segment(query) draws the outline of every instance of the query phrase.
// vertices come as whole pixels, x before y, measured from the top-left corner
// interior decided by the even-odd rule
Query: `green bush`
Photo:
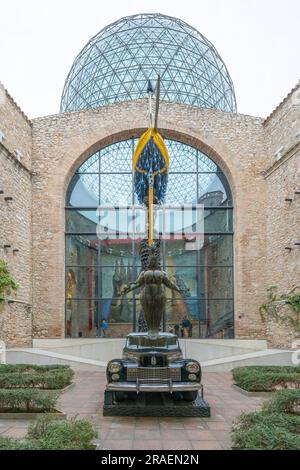
[[[298,388],[300,388],[300,366],[247,366],[233,369],[233,378],[236,384],[243,389],[249,391],[273,391],[279,386],[283,388],[287,388],[291,386]]]
[[[0,303],[4,300],[6,296],[10,294],[12,290],[15,291],[18,289],[18,285],[14,278],[11,275],[8,266],[7,262],[3,260],[0,260]]]
[[[71,383],[74,374],[72,370],[69,366],[61,365],[40,366],[27,364],[18,364],[14,365],[6,364],[0,364],[0,388],[10,389],[13,388],[30,388],[53,389],[62,389]]]
[[[61,389],[65,387],[70,384],[73,376],[73,371],[70,369],[53,369],[48,371],[43,372],[39,371],[28,371],[18,372],[0,373],[0,389],[23,388],[57,389]]]
[[[65,421],[59,421],[51,416],[45,415],[30,425],[26,438],[22,441],[18,441],[8,438],[0,438],[0,450],[91,450],[95,448],[91,441],[98,436],[89,421],[83,420],[70,419]]]
[[[254,412],[256,413],[242,414],[235,423],[231,435],[233,444],[232,448],[236,450],[299,450],[300,446],[300,417],[281,413]]]
[[[10,438],[0,437],[0,451],[3,450],[38,450],[36,446],[31,441],[27,440],[21,441],[14,439]]]
[[[276,392],[273,397],[269,401],[265,402],[263,408],[265,412],[271,413],[275,413],[279,412],[284,413],[288,413],[292,414],[293,413],[300,414],[300,389],[287,389]],[[300,432],[300,425],[299,427],[299,434]]]
[[[53,410],[58,396],[57,394],[51,393],[36,389],[0,389],[0,412],[19,412],[17,411],[26,412],[31,412],[40,411],[44,412]]]
[[[81,420],[71,419],[63,421],[52,420],[47,417],[45,419],[41,418],[29,428],[28,434],[28,438],[34,441],[38,441],[39,449],[58,450],[73,450],[80,449],[84,450],[93,449],[95,445],[91,444],[92,439],[96,438],[97,434],[93,429],[91,423],[85,420]]]
[[[66,369],[70,369],[70,366],[66,365],[60,365],[56,364],[48,365],[23,364],[0,364],[0,374],[3,373],[24,372],[32,372],[30,371],[45,372],[50,371],[54,369],[64,370]]]

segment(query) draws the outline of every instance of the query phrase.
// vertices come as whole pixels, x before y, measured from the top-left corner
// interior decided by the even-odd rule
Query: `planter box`
[[[233,389],[246,396],[251,397],[263,397],[261,398],[267,397],[271,397],[273,393],[277,392],[275,391],[268,391],[270,392],[262,391],[248,391],[243,389],[237,385],[233,383],[232,387]]]
[[[0,421],[1,419],[12,420],[23,419],[32,420],[42,416],[46,414],[49,414],[57,419],[65,420],[68,416],[64,413],[56,410],[52,412],[0,412]]]

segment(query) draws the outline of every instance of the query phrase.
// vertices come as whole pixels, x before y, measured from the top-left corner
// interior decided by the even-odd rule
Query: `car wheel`
[[[115,399],[117,402],[121,402],[125,400],[125,396],[124,392],[120,392],[118,391],[116,392],[115,393]]]
[[[183,392],[183,399],[186,401],[191,402],[195,401],[198,395],[198,391],[197,390],[195,391],[189,391]]]

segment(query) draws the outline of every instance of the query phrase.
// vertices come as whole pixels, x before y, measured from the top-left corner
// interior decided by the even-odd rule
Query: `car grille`
[[[167,381],[171,379],[173,381],[181,381],[181,368],[157,367],[139,367],[137,368],[127,368],[127,381],[135,381],[138,379],[145,382],[154,382]]]

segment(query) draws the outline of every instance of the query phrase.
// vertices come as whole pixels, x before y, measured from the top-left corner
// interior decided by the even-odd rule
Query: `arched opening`
[[[102,319],[108,320],[108,334],[112,337],[123,337],[128,333],[139,329],[140,304],[138,292],[122,298],[119,293],[121,286],[135,279],[141,268],[139,253],[141,241],[138,237],[134,239],[122,233],[108,233],[99,237],[96,232],[100,217],[98,208],[105,206],[131,206],[137,203],[133,189],[132,159],[137,140],[130,138],[101,148],[79,166],[68,187],[66,202],[66,334],[72,337],[94,337],[100,334]],[[203,152],[194,147],[175,140],[165,139],[170,157],[170,169],[166,204],[204,204],[204,231],[203,244],[200,249],[191,249],[185,236],[162,240],[161,251],[163,268],[187,291],[185,296],[167,291],[168,300],[165,314],[164,329],[182,332],[194,338],[234,338],[233,285],[233,204],[231,190],[226,177],[218,165]],[[189,318],[190,328],[181,328],[185,318]]]

